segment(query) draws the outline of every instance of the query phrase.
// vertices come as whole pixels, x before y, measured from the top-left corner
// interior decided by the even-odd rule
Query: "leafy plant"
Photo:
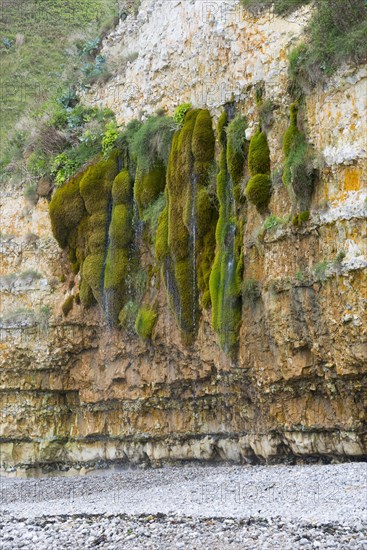
[[[284,224],[284,222],[283,218],[278,217],[273,214],[272,214],[266,218],[264,222],[263,228],[266,230],[272,230],[279,226]]]
[[[104,155],[107,156],[110,152],[114,146],[119,135],[119,133],[117,125],[115,121],[111,121],[111,122],[107,124],[106,130],[102,138],[102,150]]]
[[[186,113],[192,108],[192,104],[190,103],[183,103],[176,108],[174,112],[173,119],[176,124],[182,127]]]
[[[144,172],[148,172],[158,161],[162,162],[166,166],[167,166],[173,134],[176,128],[175,124],[171,118],[163,116],[150,116],[139,128],[132,137],[131,150],[134,157],[139,160],[139,165]]]

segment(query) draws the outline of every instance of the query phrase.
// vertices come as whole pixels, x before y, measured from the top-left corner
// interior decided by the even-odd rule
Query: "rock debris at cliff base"
[[[0,529],[3,549],[79,548],[138,549],[256,549],[309,549],[320,548],[361,550],[367,548],[367,464],[362,462],[335,465],[242,467],[236,466],[165,468],[153,470],[130,470],[80,477],[54,477],[39,479],[1,479],[1,510]]]

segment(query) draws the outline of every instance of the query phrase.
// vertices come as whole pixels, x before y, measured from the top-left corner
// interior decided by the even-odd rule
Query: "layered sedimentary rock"
[[[237,112],[247,117],[246,139],[253,137],[258,126],[257,89],[274,104],[273,124],[267,133],[274,186],[266,214],[248,202],[241,213],[243,258],[241,320],[235,357],[220,349],[218,334],[213,330],[211,309],[202,309],[195,340],[186,343],[167,299],[164,283],[156,272],[151,278],[144,299],[156,305],[158,317],[150,340],[144,341],[136,335],[113,327],[97,304],[86,311],[76,300],[82,275],[72,273],[69,259],[53,238],[47,200],[41,198],[35,208],[24,200],[21,189],[4,185],[1,194],[1,214],[6,233],[1,235],[1,392],[1,467],[8,473],[49,469],[89,468],[101,463],[199,459],[249,461],[283,459],[290,456],[361,457],[366,455],[367,301],[367,254],[366,67],[341,69],[326,86],[306,97],[306,135],[318,155],[320,173],[305,223],[289,223],[289,215],[299,215],[281,178],[283,161],[282,140],[288,126],[291,100],[287,93],[287,51],[296,43],[310,14],[301,10],[287,21],[266,15],[256,21],[241,11],[226,11],[227,2],[199,2],[145,2],[136,21],[128,17],[105,42],[103,53],[121,61],[136,50],[138,58],[125,64],[124,71],[85,100],[113,107],[120,121],[127,122],[141,110],[149,114],[161,106],[170,109],[189,99],[196,108],[208,108],[215,124],[229,99]],[[74,296],[74,306],[65,318],[61,308],[69,296]],[[198,91],[209,79],[212,87],[203,98]],[[142,255],[142,266],[149,264],[148,252]],[[135,92],[128,102],[126,96],[133,84]],[[229,94],[219,92],[222,81]]]

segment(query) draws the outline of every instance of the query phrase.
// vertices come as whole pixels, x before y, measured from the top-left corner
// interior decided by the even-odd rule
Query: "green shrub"
[[[257,174],[251,178],[247,185],[245,192],[247,199],[259,209],[261,210],[269,204],[271,196],[271,179],[269,175],[265,174]]]
[[[62,312],[65,318],[66,317],[67,317],[70,311],[72,310],[74,302],[74,296],[69,296],[64,302],[62,306]]]
[[[283,219],[278,217],[273,214],[272,214],[266,218],[263,226],[266,231],[274,229],[279,226],[284,224],[284,220]]]
[[[266,134],[259,129],[253,136],[250,141],[249,151],[248,156],[248,165],[251,176],[259,174],[266,174],[270,172],[270,153],[268,144]]]
[[[270,9],[273,4],[276,15],[284,15],[288,14],[306,4],[308,4],[313,0],[241,0],[242,5],[252,13],[260,12],[266,9]]]
[[[135,331],[139,337],[145,340],[150,340],[152,335],[153,330],[157,321],[158,316],[155,310],[145,307],[141,307],[137,315],[135,325]]]
[[[352,63],[356,64],[365,62],[367,58],[366,42],[367,38],[367,5],[365,0],[325,0],[315,3],[316,9],[309,26],[308,32],[310,39],[307,46],[302,45],[290,54],[290,75],[294,90],[302,89],[306,91],[330,75],[344,63]]]
[[[188,111],[192,108],[192,104],[190,103],[184,103],[180,105],[175,109],[175,111],[173,117],[174,122],[180,126],[182,126],[183,125],[185,116]]]
[[[139,160],[140,169],[144,172],[149,172],[157,162],[161,162],[166,166],[168,161],[172,139],[175,128],[175,124],[171,118],[163,116],[150,116],[139,128],[132,137],[131,148],[132,155]]]
[[[110,153],[114,146],[119,135],[118,127],[115,121],[111,121],[111,122],[107,124],[105,132],[102,138],[102,153],[106,156]]]

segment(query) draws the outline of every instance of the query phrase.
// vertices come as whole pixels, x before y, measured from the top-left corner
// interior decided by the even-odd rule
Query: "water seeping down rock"
[[[140,45],[139,57],[127,66],[125,81],[138,87],[127,108],[118,75],[84,99],[111,105],[124,125],[144,106],[147,116],[164,107],[171,114],[179,103],[190,100],[195,107],[186,114],[182,127],[172,130],[168,159],[157,158],[151,167],[131,158],[123,142],[106,158],[99,159],[56,190],[49,205],[45,199],[19,219],[20,191],[2,199],[2,215],[15,239],[2,242],[2,269],[9,274],[36,267],[43,277],[26,283],[1,281],[2,309],[51,307],[52,315],[46,324],[36,320],[18,323],[2,318],[1,347],[1,466],[8,474],[56,469],[86,469],[103,464],[197,459],[202,460],[267,461],[299,458],[361,458],[366,455],[366,264],[366,159],[363,152],[366,68],[345,69],[336,74],[332,86],[308,94],[303,109],[307,140],[325,161],[312,171],[312,197],[296,196],[297,185],[283,169],[290,152],[282,149],[287,129],[296,123],[292,99],[287,95],[287,51],[293,38],[300,35],[309,15],[306,8],[294,20],[237,18],[233,13],[204,25],[200,3],[158,3],[149,14],[150,0],[143,0],[138,22],[129,17],[105,40],[104,51],[117,58]],[[181,29],[193,52],[200,42],[209,46],[190,62],[179,49],[184,37],[176,37],[178,25],[190,19],[194,26]],[[260,127],[258,85],[275,107],[271,127]],[[225,82],[232,93],[223,95],[212,84],[205,95],[198,88],[203,76]],[[236,119],[242,138],[239,146],[229,128]],[[150,58],[144,46],[154,34],[157,38]],[[150,100],[140,77],[149,74]],[[61,306],[72,296],[71,308],[64,317]],[[256,164],[259,142],[266,155]],[[25,238],[31,230],[38,238],[32,242]]]

